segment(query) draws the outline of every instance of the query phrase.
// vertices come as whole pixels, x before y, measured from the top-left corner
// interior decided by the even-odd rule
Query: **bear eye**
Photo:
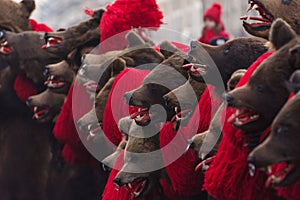
[[[230,48],[232,47],[229,46],[225,47],[225,49],[223,51],[225,55],[229,54],[230,50]]]
[[[263,93],[264,92],[264,88],[260,85],[258,86],[257,86],[256,90],[258,91],[256,92]]]
[[[289,5],[290,4],[292,0],[282,0],[282,3],[286,5]]]
[[[283,126],[279,126],[281,127],[278,127],[277,132],[279,134],[283,134],[287,132],[288,130],[288,128]]]
[[[154,85],[150,85],[151,94],[152,93],[156,93],[157,91],[157,87]]]

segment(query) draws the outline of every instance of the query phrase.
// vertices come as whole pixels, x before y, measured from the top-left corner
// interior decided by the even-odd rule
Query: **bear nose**
[[[232,95],[228,93],[225,93],[223,96],[223,98],[225,102],[228,106],[232,106],[233,105],[233,101],[234,99]]]
[[[113,181],[116,185],[120,187],[124,185],[121,180],[120,178],[115,178]]]
[[[126,92],[124,95],[124,97],[125,103],[129,104],[130,102],[131,96],[132,96],[130,92]]]
[[[255,160],[256,160],[254,156],[249,156],[248,159],[248,163],[255,165],[253,164],[255,164]]]
[[[27,100],[26,104],[28,105],[26,106],[30,106],[32,102],[33,98],[31,97],[30,96]]]

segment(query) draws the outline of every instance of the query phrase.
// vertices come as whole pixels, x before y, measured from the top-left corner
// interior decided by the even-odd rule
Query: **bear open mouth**
[[[3,55],[7,55],[13,52],[13,51],[12,47],[11,47],[6,39],[2,38],[0,42],[0,53],[5,54]]]
[[[41,120],[45,118],[49,113],[49,106],[45,106],[47,105],[43,106],[34,106],[33,110],[34,114],[32,118],[32,119],[37,120]]]
[[[194,63],[190,63],[183,66],[184,69],[188,69],[190,73],[194,76],[198,76],[197,77],[206,75],[206,74],[208,70],[208,69],[207,65],[200,64]]]
[[[175,113],[176,113],[174,117],[173,117],[171,121],[174,122],[178,122],[188,120],[192,113],[192,110],[190,109],[186,109],[182,111],[181,111],[179,107],[175,107],[174,110],[175,108]]]
[[[255,30],[261,31],[262,30],[270,29],[271,26],[273,21],[274,21],[274,18],[270,12],[259,2],[252,0],[250,0],[249,3],[250,7],[248,8],[247,13],[248,13],[252,11],[257,11],[259,15],[255,16],[250,16],[252,15],[240,17],[242,18],[239,19],[243,20],[243,23],[248,26]]]
[[[57,76],[52,75],[50,76],[49,76],[47,81],[45,81],[44,85],[45,85],[49,88],[55,89],[59,89],[65,86],[66,83],[65,82],[63,79]]]
[[[266,180],[265,185],[267,188],[271,186],[276,187],[281,187],[281,185],[283,185],[288,176],[295,171],[295,164],[292,164],[288,162],[286,162],[286,167],[276,172],[273,172],[272,170],[272,166],[269,166],[265,169],[267,169],[268,177],[267,182]]]
[[[232,114],[228,120],[228,123],[230,123],[237,127],[240,127],[256,121],[260,118],[260,115],[255,111],[251,109],[247,108],[236,108],[235,112]]]
[[[92,124],[88,125],[87,130],[88,128],[89,133],[86,139],[87,141],[91,141],[91,140],[99,135],[100,135],[102,128],[101,129],[101,124],[99,123],[94,123],[96,124]]]
[[[62,41],[62,40],[61,38],[50,36],[52,37],[47,37],[45,38],[46,42],[46,44],[42,46],[42,49],[45,49],[58,46]]]
[[[132,183],[128,183],[126,186],[130,191],[132,195],[134,198],[138,198],[142,196],[146,191],[148,189],[149,183],[148,179],[146,178],[137,178],[139,179],[135,179]]]
[[[142,125],[144,124],[148,124],[151,120],[151,116],[149,110],[149,108],[145,108],[144,106],[144,108],[135,106],[130,106],[129,108],[130,118],[135,120],[135,122]]]
[[[84,86],[89,92],[96,93],[101,90],[101,89],[97,82],[91,80],[87,82],[84,84]]]

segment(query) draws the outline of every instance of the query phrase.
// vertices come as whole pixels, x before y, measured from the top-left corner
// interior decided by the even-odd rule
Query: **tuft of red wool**
[[[104,49],[117,50],[123,49],[127,46],[127,42],[125,38],[126,33],[133,28],[151,28],[155,30],[159,28],[162,23],[163,14],[160,10],[155,0],[146,0],[148,1],[140,0],[117,0],[112,4],[107,5],[106,10],[102,17],[100,25],[101,35],[101,42],[105,41],[115,35],[115,39],[110,39],[109,44],[105,45]]]
[[[37,94],[37,89],[33,82],[24,76],[22,75],[18,75],[15,80],[14,85],[14,89],[18,97],[21,101],[25,103],[28,99],[29,97]]]
[[[92,17],[94,14],[95,13],[94,10],[91,9],[87,7],[84,9],[85,14],[86,14]]]
[[[83,165],[87,166],[94,165],[98,162],[86,149],[82,143],[79,137],[75,124],[83,115],[90,111],[92,107],[92,103],[90,99],[90,95],[86,91],[85,87],[80,85],[76,82],[72,84],[72,85],[69,91],[66,101],[62,107],[61,112],[57,120],[53,131],[56,138],[65,144],[62,154],[65,160],[70,163],[76,165]],[[72,106],[73,98],[76,98],[76,102],[83,102],[75,106]],[[76,90],[73,88],[76,87]]]
[[[243,135],[242,131],[234,128],[232,124],[226,123],[233,112],[231,109],[224,108],[221,118],[225,118],[223,130],[223,137],[218,150],[216,157],[206,172],[205,178],[204,189],[206,189],[210,195],[217,199],[228,200],[237,200],[239,199],[250,200],[254,199],[259,200],[270,200],[275,198],[275,194],[274,190],[264,187],[267,176],[264,172],[257,171],[254,177],[250,177],[247,159],[249,153],[248,148],[244,146],[246,139]],[[240,87],[247,83],[250,77],[265,59],[272,55],[272,52],[267,52],[255,61],[236,87]],[[269,129],[263,133],[261,138],[264,138],[269,133]]]
[[[110,142],[117,146],[122,139],[122,135],[119,130],[117,125],[120,119],[124,117],[129,115],[129,107],[124,101],[124,94],[129,91],[130,91],[139,87],[144,79],[150,72],[149,70],[142,70],[131,68],[127,68],[120,73],[116,78],[113,85],[108,98],[107,104],[105,108],[103,120],[103,132]]]
[[[41,23],[39,23],[36,21],[32,19],[29,20],[31,26],[34,31],[39,32],[53,32],[53,31],[50,27],[45,24]]]
[[[221,103],[220,98],[213,94],[213,87],[210,85],[202,95],[198,105],[187,127],[180,127],[178,131],[173,130],[174,124],[170,122],[167,122],[160,132],[160,142],[162,150],[164,160],[166,164],[166,169],[169,177],[172,183],[174,191],[181,195],[185,197],[199,195],[202,193],[202,185],[204,181],[204,177],[203,173],[199,172],[195,172],[195,167],[199,162],[199,158],[193,151],[189,150],[186,154],[182,155],[186,148],[188,139],[192,138],[195,134],[200,133],[206,131],[209,127],[211,119],[212,114],[216,112]],[[177,155],[180,157],[174,161],[176,159],[171,155]],[[199,126],[195,126],[196,123]],[[172,163],[169,166],[168,163]]]

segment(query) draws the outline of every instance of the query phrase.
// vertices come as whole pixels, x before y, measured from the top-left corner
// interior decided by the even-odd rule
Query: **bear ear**
[[[145,45],[145,43],[143,39],[134,31],[130,31],[126,36],[126,38],[128,42],[128,48],[133,47],[139,46],[141,45]]]
[[[270,40],[274,46],[276,50],[277,50],[289,42],[296,37],[296,33],[295,32],[291,27],[291,26],[281,19],[277,19],[272,25],[271,31],[270,34]]]
[[[117,58],[113,63],[112,72],[112,76],[117,75],[122,71],[124,70],[126,66],[126,62],[125,60],[121,58]]]
[[[24,0],[20,2],[23,7],[27,10],[29,15],[35,10],[36,4],[35,6],[35,1],[33,0]]]
[[[297,45],[293,47],[289,50],[290,56],[290,57],[289,61],[292,66],[294,66],[295,69],[300,69],[300,44],[297,44]]]

